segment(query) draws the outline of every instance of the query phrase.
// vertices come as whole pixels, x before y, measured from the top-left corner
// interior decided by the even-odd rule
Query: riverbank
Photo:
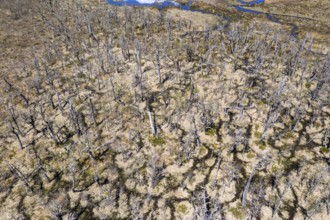
[[[164,9],[169,13],[173,8],[178,8],[184,11],[199,12],[210,15],[210,19],[214,21],[214,14],[227,21],[220,22],[224,24],[232,22],[240,22],[247,23],[254,21],[283,24],[283,28],[288,29],[294,37],[304,38],[306,34],[310,34],[314,37],[317,44],[323,44],[330,45],[330,38],[325,36],[330,35],[329,19],[326,19],[327,15],[323,13],[323,16],[314,17],[304,13],[298,13],[302,10],[295,8],[298,5],[306,10],[310,5],[314,5],[312,11],[317,12],[321,6],[327,9],[327,5],[319,4],[309,4],[305,1],[300,1],[299,3],[295,1],[265,2],[264,0],[220,0],[206,1],[202,0],[196,1],[179,0],[171,3],[147,4],[135,1],[129,2],[128,0],[127,5],[139,6],[150,6]],[[281,8],[290,8],[291,12],[284,13],[279,10]],[[111,4],[122,5],[122,3],[111,1],[107,1]],[[190,19],[187,15],[192,13],[183,12],[185,18]],[[197,25],[196,21],[192,15],[190,20]],[[205,19],[208,15],[200,15]],[[318,0],[319,2],[324,3],[324,0]],[[148,1],[148,3],[155,2],[153,1]]]

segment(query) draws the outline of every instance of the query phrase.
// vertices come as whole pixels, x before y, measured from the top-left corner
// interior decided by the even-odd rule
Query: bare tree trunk
[[[23,181],[25,186],[30,190],[33,191],[25,175],[15,166],[11,164],[8,165],[10,170],[14,173],[15,173],[18,178]]]
[[[156,73],[158,78],[158,82],[160,85],[162,80],[161,78],[160,67],[161,69],[160,64],[160,56],[159,51],[157,48],[156,55],[156,62],[155,60],[154,64],[156,68]]]
[[[95,110],[91,97],[89,97],[89,102],[90,106],[91,116],[93,120],[95,127],[97,127],[97,123],[96,119]]]
[[[24,149],[23,145],[18,133],[17,133],[13,128],[11,132],[16,136],[16,137],[19,143],[20,148],[21,150]]]
[[[259,164],[259,162],[256,162],[258,163],[254,166],[250,175],[247,183],[244,189],[242,197],[242,207],[245,207],[246,205],[246,199],[249,189],[252,179],[255,173],[255,171],[257,167]]]
[[[152,133],[154,136],[158,136],[157,131],[155,126],[153,116],[152,118],[151,110],[149,106],[147,106],[147,112],[148,116],[151,129]]]

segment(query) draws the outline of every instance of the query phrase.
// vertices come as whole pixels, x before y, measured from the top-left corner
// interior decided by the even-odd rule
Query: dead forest
[[[34,10],[45,26],[45,40],[41,47],[30,46],[28,58],[11,63],[16,68],[2,68],[0,79],[0,171],[0,219],[250,219],[327,219],[330,215],[330,85],[330,53],[326,46],[316,47],[312,35],[294,36],[280,26],[264,22],[236,22],[198,29],[190,22],[169,17],[164,10],[146,8],[118,7],[102,4],[90,6],[82,1],[40,1]]]

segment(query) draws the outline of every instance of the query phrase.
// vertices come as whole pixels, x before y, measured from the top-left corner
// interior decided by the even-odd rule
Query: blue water
[[[263,12],[261,12],[249,9],[244,7],[238,6],[234,6],[234,7],[237,11],[242,12],[253,14],[266,14]]]
[[[159,0],[161,1],[153,0],[107,0],[108,3],[113,5],[120,6],[128,5],[129,6],[143,6],[156,7],[160,9],[162,9],[168,7],[176,7],[181,9],[184,10],[195,11],[204,12],[206,11],[192,10],[191,8],[192,0],[191,2],[190,0],[188,4],[181,4],[171,0]],[[238,11],[253,14],[266,14],[264,13],[255,11],[247,8],[243,6],[246,6],[251,7],[251,6],[264,3],[264,0],[256,0],[249,2],[247,2],[243,0],[239,0],[237,1],[243,5],[238,6],[234,6]]]
[[[243,12],[249,13],[252,14],[266,14],[264,13],[249,9],[243,6],[247,6],[252,7],[252,6],[264,3],[264,0],[256,0],[249,2],[247,2],[243,0],[237,0],[238,2],[242,4],[242,6],[234,6],[238,11]]]
[[[187,4],[180,4],[174,1],[166,0],[161,1],[151,0],[111,0],[107,0],[108,3],[113,5],[120,6],[128,5],[129,6],[141,6],[156,7],[160,9],[162,9],[168,7],[177,7],[183,10],[190,10],[190,7],[191,3]]]
[[[186,4],[181,4],[174,1],[169,0],[165,0],[157,2],[156,0],[116,0],[107,0],[108,3],[117,6],[122,6],[126,5],[130,6],[149,7],[155,7],[161,9],[163,9],[167,7],[174,7],[179,8],[179,9],[188,11],[205,13],[209,14],[210,13],[203,10],[195,9],[191,9],[192,1],[190,1]],[[224,27],[228,27],[230,20],[227,16],[223,16],[223,17],[227,22],[226,26]],[[214,13],[211,13],[217,16],[222,16],[222,15]]]
[[[178,3],[173,0],[117,0],[107,0],[108,3],[117,6],[122,6],[126,5],[130,6],[149,7],[155,7],[161,9],[163,9],[167,7],[176,7],[182,10],[194,11],[198,12],[207,13],[209,12],[202,10],[191,9],[192,2],[190,0],[188,4],[182,4]],[[244,0],[236,0],[242,5],[240,5],[233,6],[236,10],[240,12],[258,15],[262,14],[266,15],[269,20],[275,23],[281,23],[281,22],[277,17],[272,14],[263,12],[256,11],[250,8],[255,5],[262,4],[264,3],[264,0],[255,0],[248,2]],[[292,36],[296,37],[298,28],[297,26],[293,24],[288,24],[293,27],[291,34]],[[224,15],[224,19],[228,21],[228,22],[226,26],[228,26],[230,22],[230,18]],[[222,16],[219,14],[214,14],[220,16]]]
[[[238,2],[244,5],[252,6],[255,5],[264,3],[264,0],[256,0],[248,2],[247,2],[243,0],[237,0]]]

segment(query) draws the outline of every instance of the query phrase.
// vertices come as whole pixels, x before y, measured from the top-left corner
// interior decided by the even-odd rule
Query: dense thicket
[[[237,23],[201,30],[184,21],[169,17],[165,11],[126,7],[120,8],[108,6],[86,7],[81,1],[43,1],[38,10],[48,28],[49,38],[42,50],[33,50],[30,59],[17,63],[19,71],[2,73],[1,88],[1,198],[1,211],[9,219],[67,218],[72,219],[169,219],[180,218],[199,219],[256,218],[311,219],[316,216],[329,215],[329,191],[330,105],[329,101],[330,55],[313,51],[313,39],[308,36],[297,38],[275,26],[262,23],[252,23],[248,26]]]

